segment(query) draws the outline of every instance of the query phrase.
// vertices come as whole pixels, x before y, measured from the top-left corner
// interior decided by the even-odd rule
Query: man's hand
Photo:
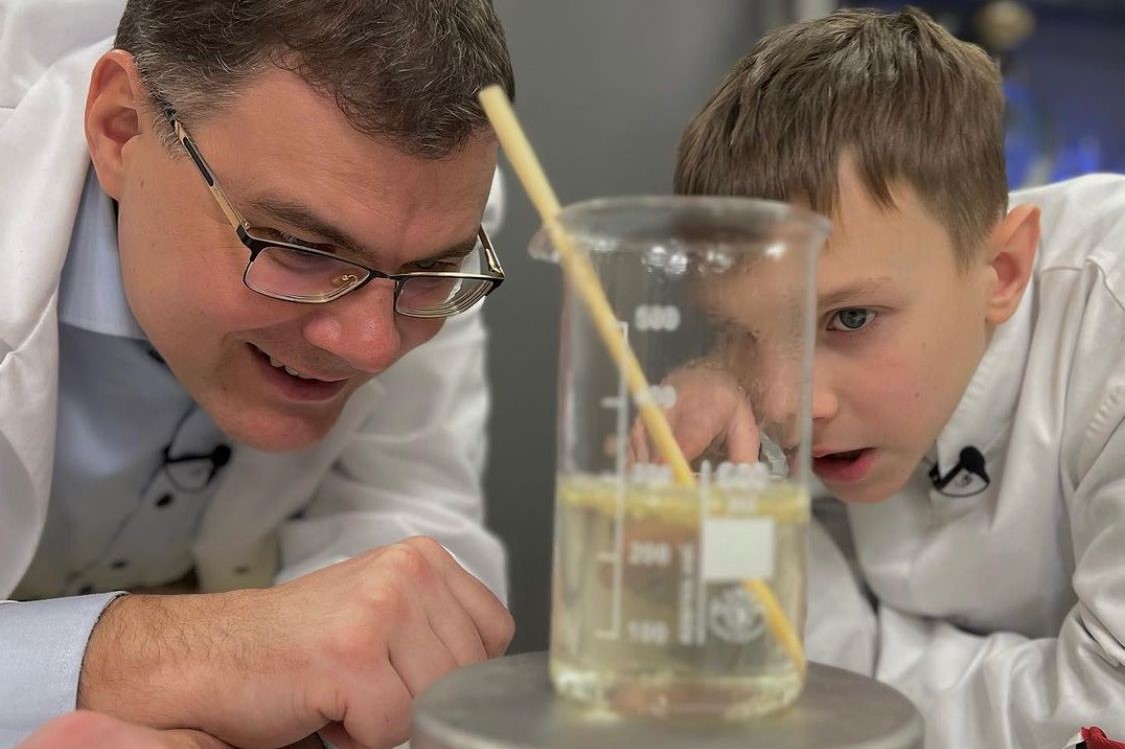
[[[127,596],[112,602],[90,637],[80,683],[78,704],[157,728],[191,726],[245,749],[270,749],[291,743],[317,731],[344,749],[391,747],[408,738],[412,700],[426,687],[453,669],[503,654],[515,629],[510,615],[497,598],[434,540],[419,537],[375,550],[271,589],[188,596]]]
[[[23,743],[17,745],[14,749],[233,749],[228,745],[199,731],[179,730],[158,730],[129,724],[106,715],[87,711],[77,711],[57,718],[45,724]]]
[[[721,454],[720,460],[728,460],[735,463],[753,463],[758,460],[760,433],[746,393],[731,374],[714,363],[705,360],[673,370],[661,384],[674,390],[674,404],[664,409],[670,428],[686,459],[691,463],[711,450]],[[629,453],[631,461],[639,463],[664,462],[659,450],[651,440],[642,420],[637,418],[630,435]]]

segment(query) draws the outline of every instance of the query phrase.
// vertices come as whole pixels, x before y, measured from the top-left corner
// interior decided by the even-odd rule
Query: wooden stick
[[[591,260],[571,239],[558,220],[560,205],[541,165],[521,127],[504,90],[494,84],[478,92],[479,100],[495,131],[503,149],[529,197],[538,211],[550,237],[566,276],[583,301],[595,327],[614,361],[623,373],[629,390],[643,422],[658,451],[669,466],[677,483],[685,487],[695,486],[695,480],[689,464],[682,452],[663,413],[653,400],[641,366],[624,336],[620,332],[617,319],[602,288]],[[755,579],[743,583],[762,604],[767,625],[800,672],[805,673],[805,659],[802,644],[769,586],[761,580]]]

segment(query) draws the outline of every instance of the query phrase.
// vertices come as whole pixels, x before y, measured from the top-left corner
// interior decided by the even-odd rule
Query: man
[[[482,222],[495,168],[495,142],[473,94],[496,81],[513,90],[502,30],[487,0],[324,3],[312,0],[200,1],[134,0],[126,6],[116,38],[61,55],[66,33],[87,43],[113,3],[35,3],[0,10],[17,46],[6,49],[0,120],[0,247],[6,266],[0,285],[0,593],[22,602],[0,604],[0,745],[10,745],[43,721],[78,706],[156,729],[194,729],[237,746],[282,746],[318,731],[342,747],[388,747],[406,738],[411,697],[448,670],[504,652],[513,627],[502,603],[503,551],[481,526],[480,475],[485,402],[481,321],[471,310],[503,277]],[[170,585],[193,596],[118,595],[117,591]]]
[[[181,729],[159,730],[129,724],[102,714],[84,711],[76,711],[52,720],[39,729],[15,749],[228,749],[228,745],[201,732]]]

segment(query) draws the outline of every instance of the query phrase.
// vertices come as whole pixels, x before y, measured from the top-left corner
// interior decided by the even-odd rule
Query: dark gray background
[[[827,11],[831,3],[731,0],[688,2],[681,0],[493,0],[505,26],[516,76],[517,112],[563,205],[603,194],[670,193],[676,146],[682,129],[732,65],[765,30],[793,18]],[[508,546],[510,575],[510,603],[518,626],[510,653],[546,648],[548,627],[555,446],[555,398],[561,279],[557,267],[529,259],[525,248],[540,222],[518,183],[504,163],[508,195],[506,219],[495,241],[510,280],[486,303],[493,410],[486,489],[490,525]]]

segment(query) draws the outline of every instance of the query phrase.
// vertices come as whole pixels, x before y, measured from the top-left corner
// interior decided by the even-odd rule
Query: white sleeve
[[[367,550],[415,535],[431,536],[443,544],[463,566],[504,599],[506,592],[505,556],[501,545],[484,527],[481,483],[486,447],[486,428],[489,400],[485,379],[485,333],[479,308],[448,320],[439,335],[403,358],[378,378],[387,393],[326,476],[306,512],[282,525],[280,582],[342,560]]]
[[[985,636],[965,632],[947,622],[923,619],[884,606],[879,609],[879,649],[876,677],[900,689],[920,707],[926,722],[926,749],[963,749],[971,746],[991,749],[1062,748],[1080,727],[1099,726],[1112,738],[1125,737],[1125,428],[1115,416],[1111,435],[1091,457],[1088,444],[1078,451],[1088,464],[1068,501],[1076,568],[1072,580],[1078,601],[1064,620],[1056,637],[1035,639],[1012,633],[995,633]],[[1111,392],[1101,412],[1125,413],[1125,389]]]

